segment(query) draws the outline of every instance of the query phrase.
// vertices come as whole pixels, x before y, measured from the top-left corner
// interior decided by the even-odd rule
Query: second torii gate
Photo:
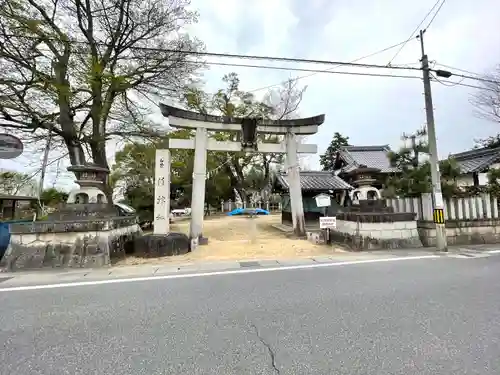
[[[170,149],[194,149],[193,184],[191,206],[191,212],[190,239],[196,242],[202,235],[204,214],[207,150],[233,152],[286,153],[290,191],[290,199],[294,232],[300,236],[305,236],[305,228],[302,197],[300,182],[298,159],[298,153],[317,154],[317,144],[301,144],[297,142],[297,136],[311,135],[317,133],[319,125],[324,122],[325,116],[321,115],[313,117],[288,120],[273,120],[249,118],[236,118],[201,114],[166,105],[160,104],[162,114],[169,119],[169,125],[174,128],[192,129],[196,130],[195,138],[187,139],[169,139],[169,149],[156,150],[154,234],[167,234],[169,230],[170,167]],[[241,142],[231,141],[218,141],[208,137],[208,131],[241,132]],[[284,141],[280,143],[263,143],[257,141],[257,133],[284,135]]]

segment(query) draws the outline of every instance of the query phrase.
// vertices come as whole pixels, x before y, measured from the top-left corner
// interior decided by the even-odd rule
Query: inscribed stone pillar
[[[169,222],[170,210],[170,167],[171,163],[170,156],[170,150],[166,149],[156,150],[155,165],[154,215],[154,234],[168,234],[170,230]]]
[[[285,137],[286,139],[286,150],[288,170],[288,177],[290,197],[290,202],[292,214],[293,229],[297,236],[305,236],[305,224],[303,208],[302,193],[300,183],[300,177],[297,152],[297,139],[295,134],[288,132]]]

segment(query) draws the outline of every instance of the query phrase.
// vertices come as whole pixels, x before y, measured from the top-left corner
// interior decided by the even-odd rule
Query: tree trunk
[[[91,142],[90,146],[93,162],[100,167],[106,168],[109,170],[108,162],[106,156],[105,145],[101,142]],[[113,206],[113,189],[109,182],[109,174],[105,181],[103,181],[103,191],[105,194],[107,199],[108,205]]]

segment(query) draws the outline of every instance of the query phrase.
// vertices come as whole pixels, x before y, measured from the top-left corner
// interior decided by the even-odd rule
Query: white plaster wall
[[[473,178],[471,174],[465,174],[457,177],[456,182],[458,187],[462,187],[473,186]],[[481,183],[481,178],[480,181]]]
[[[463,174],[465,175],[461,175],[456,179],[457,181],[457,185],[465,187],[466,186],[473,186],[473,179],[472,174]],[[488,174],[487,172],[485,173],[479,173],[478,175],[479,185],[483,186],[488,185]],[[493,169],[500,169],[500,163],[496,163],[492,165],[488,168]]]

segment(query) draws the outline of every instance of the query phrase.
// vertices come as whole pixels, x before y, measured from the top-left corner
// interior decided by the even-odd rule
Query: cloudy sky
[[[264,55],[335,61],[352,61],[408,39],[411,33],[435,4],[436,0],[424,0],[412,2],[393,0],[362,1],[314,0],[192,0],[192,7],[199,10],[201,20],[188,31],[204,41],[209,52]],[[316,74],[299,80],[307,89],[300,110],[302,117],[324,113],[327,117],[318,134],[309,138],[308,143],[317,143],[320,153],[324,152],[333,133],[337,131],[349,137],[352,145],[388,144],[398,148],[402,132],[413,132],[425,123],[425,117],[422,82],[418,79],[370,77],[335,74]],[[497,26],[500,4],[499,0],[447,0],[425,35],[426,52],[432,62],[478,73],[490,72],[500,61],[500,34]],[[469,101],[474,88],[459,86],[451,87],[432,83],[439,153],[441,157],[471,148],[476,138],[486,137],[500,132],[499,126],[477,118]],[[204,77],[208,90],[214,91],[221,86],[220,78],[226,73],[234,71],[241,76],[241,89],[264,95],[267,87],[278,84],[286,78],[309,75],[308,73],[212,66]],[[420,43],[414,38],[405,45],[391,64],[419,67]],[[223,62],[229,62],[298,67],[312,69],[332,69],[331,65],[302,65],[227,59]],[[343,67],[332,70],[337,72],[350,71],[386,74],[419,75],[419,72],[411,72],[377,69],[347,69]],[[360,62],[386,65],[399,49],[395,48]],[[308,163],[311,168],[318,168],[318,156],[313,156]],[[466,80],[462,83],[477,85],[475,81]]]
[[[200,10],[200,21],[193,29],[194,33],[204,40],[210,52],[265,55],[336,61],[351,61],[406,40],[433,6],[437,0],[425,0],[414,2],[391,0],[364,1],[312,0],[235,0],[228,2],[217,0],[193,0],[192,5]],[[423,88],[421,80],[326,74],[317,74],[299,81],[308,88],[299,112],[304,116],[326,113],[326,120],[318,134],[308,140],[318,144],[320,153],[325,150],[333,133],[337,131],[350,137],[351,144],[358,145],[388,144],[398,148],[402,132],[412,132],[425,123]],[[500,36],[497,26],[500,4],[498,0],[448,0],[424,36],[426,51],[431,61],[478,73],[487,72],[500,62]],[[477,118],[468,100],[475,89],[459,86],[449,87],[434,83],[433,93],[439,153],[441,157],[473,147],[473,138],[484,137],[500,132],[497,126]],[[235,70],[241,77],[242,90],[253,90],[279,83],[284,78],[308,75],[308,73],[275,71],[244,68],[212,67],[206,78],[208,87],[217,88],[222,74]],[[391,63],[419,67],[420,47],[417,39],[410,41]],[[360,62],[386,65],[399,49],[393,49]],[[336,68],[332,71],[351,71],[390,74],[416,75],[420,72]],[[311,69],[331,69],[326,65],[299,65]],[[249,62],[255,64],[284,66],[280,63]],[[316,157],[310,163],[313,168],[319,165]],[[477,86],[477,81],[462,81]],[[267,90],[259,90],[256,94],[264,94]],[[241,64],[249,61],[233,61]]]

